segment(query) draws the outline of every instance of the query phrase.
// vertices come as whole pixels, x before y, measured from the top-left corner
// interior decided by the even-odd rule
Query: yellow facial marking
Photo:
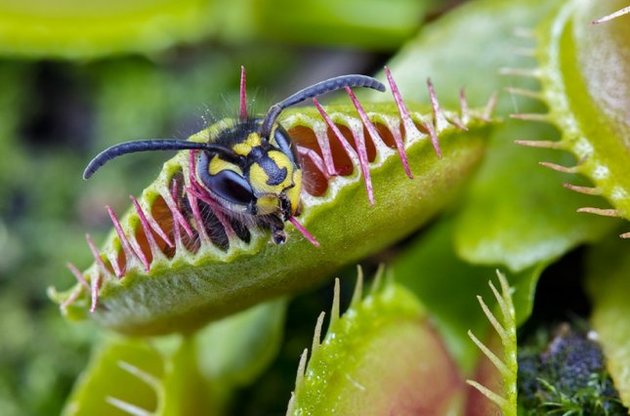
[[[215,175],[223,170],[230,170],[242,175],[242,170],[238,166],[226,161],[222,159],[216,154],[210,161],[208,166],[208,170],[210,175]]]
[[[264,195],[257,199],[256,207],[259,215],[263,215],[272,214],[278,212],[279,208],[279,201],[276,195]]]
[[[291,173],[293,169],[293,165],[289,158],[283,153],[278,151],[273,150],[268,152],[269,158],[273,160],[280,169],[285,168],[287,169],[287,174],[283,182],[277,185],[275,185],[281,189],[284,189],[292,184],[292,180]]]
[[[249,181],[253,188],[258,193],[272,193],[277,192],[278,188],[277,186],[271,186],[267,184],[269,177],[263,168],[259,164],[255,163],[251,165],[249,173]]]
[[[299,206],[300,198],[302,183],[302,174],[301,170],[297,169],[293,173],[293,180],[294,186],[287,190],[286,194],[291,204],[291,213],[294,215]]]
[[[262,144],[262,140],[259,134],[254,132],[255,133],[250,133],[245,141],[250,147],[260,146]]]
[[[250,133],[246,139],[243,142],[235,144],[232,148],[237,155],[246,156],[250,153],[252,148],[258,146],[262,145],[262,139],[258,133]]]

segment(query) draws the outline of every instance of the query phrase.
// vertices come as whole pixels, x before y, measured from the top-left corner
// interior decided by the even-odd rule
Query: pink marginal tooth
[[[154,218],[150,215],[146,215],[142,209],[138,201],[133,195],[130,196],[135,207],[143,224],[143,228],[145,228],[145,234],[149,233],[148,232],[145,227],[144,224],[145,221],[155,233],[159,235],[162,240],[170,247],[174,247],[174,244],[173,244]]]
[[[161,253],[159,248],[153,235],[152,230],[146,217],[139,203],[133,195],[129,195],[132,202],[140,220],[143,231],[151,249],[151,253],[154,258]]]
[[[206,243],[210,244],[211,242],[209,237],[205,229],[203,221],[200,214],[197,198],[192,193],[187,190],[186,194],[190,204],[195,222],[197,226],[196,226],[198,234],[204,239]]]
[[[90,290],[90,287],[86,280],[84,276],[75,265],[69,262],[65,265],[71,272],[75,277],[80,284],[88,291]]]
[[[105,206],[111,219],[124,251],[127,258],[127,264],[129,261],[134,255],[141,261],[147,273],[150,271],[150,265],[146,257],[142,251],[139,247],[133,247],[121,226],[120,222],[112,208],[109,206]]]
[[[334,123],[330,117],[319,103],[315,98],[313,101],[315,106],[324,120],[328,126],[333,132],[337,138],[344,149],[348,157],[352,158],[356,153],[352,147],[345,138],[339,129]]]
[[[112,252],[108,257],[108,259],[113,269],[115,274],[119,279],[123,277],[125,270],[124,270],[119,267],[118,260],[116,254]],[[123,266],[124,269],[126,269],[126,263],[127,261],[125,259],[125,263]]]
[[[90,311],[91,313],[95,312],[97,306],[100,284],[100,274],[96,274],[96,277],[92,280],[91,289],[91,304]]]
[[[435,127],[437,130],[441,130],[447,126],[448,126],[448,121],[442,110],[442,107],[440,107],[440,103],[437,98],[437,94],[435,94],[435,89],[431,80],[432,79],[427,79],[427,87],[429,90],[429,98],[431,101],[431,107],[433,110],[433,116],[435,120]]]
[[[188,156],[189,160],[189,172],[188,176],[189,182],[192,186],[192,184],[196,184],[195,171],[196,173],[196,152],[197,151],[194,150],[190,151]]]
[[[80,294],[80,290],[76,290],[71,293],[71,294],[64,302],[60,304],[60,309],[65,310],[66,310],[68,306],[75,302],[78,298]],[[88,286],[88,294],[90,290]]]
[[[191,187],[186,190],[191,193],[198,199],[204,202],[208,205],[223,227],[227,235],[230,236],[236,235],[234,231],[231,224],[225,215],[218,206],[218,204],[213,200],[205,195],[201,194],[198,189],[196,184],[195,187]]]
[[[311,159],[314,164],[321,172],[327,179],[331,177],[327,172],[325,164],[319,154],[313,150],[309,148],[303,146],[297,145],[298,154]]]
[[[386,65],[384,69],[388,82],[401,117],[403,121],[403,125],[408,134],[411,134],[412,129],[415,129],[408,110],[403,100],[397,85],[394,80],[388,67]],[[401,135],[394,132],[394,140],[406,174],[410,178],[414,178],[410,168],[403,141]]]
[[[240,121],[246,121],[248,117],[247,111],[246,84],[246,71],[244,66],[241,66],[240,89],[239,99],[240,103],[240,113],[239,115]]]
[[[180,226],[178,222],[174,217],[173,219],[173,225],[172,223],[173,231],[173,236],[176,247],[178,250],[182,243],[180,230]]]
[[[162,195],[173,217],[174,224],[179,224],[184,230],[191,239],[194,238],[194,233],[178,208],[174,198],[178,197],[177,196],[177,185],[174,181],[172,188],[171,193],[167,193],[166,195]]]
[[[368,195],[368,199],[371,205],[375,204],[374,198],[368,159],[365,138],[362,131],[356,133],[353,129],[352,133],[358,150],[359,160],[365,181],[366,190]],[[367,125],[366,121],[369,122],[368,116],[349,86],[345,88],[364,124]]]
[[[111,274],[109,270],[106,266],[102,259],[98,250],[94,242],[89,234],[85,234],[86,241],[94,258],[95,261],[104,274]]]
[[[316,138],[320,148],[322,152],[323,159],[329,176],[336,176],[337,172],[335,167],[329,140],[328,141],[324,132],[323,138],[321,133],[316,133]],[[313,102],[317,109],[319,110],[320,114],[323,112],[323,109],[316,98],[313,98]]]
[[[310,243],[316,247],[318,247],[321,245],[319,243],[311,233],[301,224],[299,222],[294,216],[290,216],[289,220],[294,226]]]
[[[429,132],[430,138],[435,152],[438,158],[442,159],[442,154],[439,142],[439,140],[434,127],[432,123],[430,122],[424,122],[423,125]]]

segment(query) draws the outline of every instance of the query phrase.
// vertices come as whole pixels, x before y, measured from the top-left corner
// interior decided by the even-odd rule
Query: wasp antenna
[[[239,117],[242,122],[247,120],[248,116],[247,112],[246,81],[246,71],[244,66],[241,66],[240,89],[240,110]]]
[[[224,147],[206,143],[195,142],[177,139],[151,139],[147,140],[135,141],[121,143],[110,147],[101,152],[89,162],[83,174],[83,179],[88,179],[101,167],[109,161],[117,157],[130,153],[159,150],[188,150],[201,149],[216,152],[231,158],[237,158],[233,151]]]
[[[270,107],[261,125],[261,137],[268,137],[277,118],[284,109],[299,103],[309,98],[317,97],[326,93],[341,89],[348,87],[362,87],[374,89],[383,92],[386,88],[381,82],[369,76],[354,74],[339,76],[322,81],[299,91]]]

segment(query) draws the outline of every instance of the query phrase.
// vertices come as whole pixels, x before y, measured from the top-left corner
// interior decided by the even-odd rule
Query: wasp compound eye
[[[247,179],[236,171],[225,168],[215,171],[211,165],[210,158],[214,155],[210,155],[206,152],[202,152],[198,169],[198,173],[202,183],[208,192],[231,204],[238,205],[245,207],[256,203],[256,198],[250,185]],[[218,159],[219,162],[229,166],[228,162]],[[218,156],[213,157],[218,158]]]
[[[297,165],[298,160],[296,146],[292,141],[288,133],[282,126],[278,125],[274,131],[272,140],[281,152],[285,154],[290,159],[292,163]]]

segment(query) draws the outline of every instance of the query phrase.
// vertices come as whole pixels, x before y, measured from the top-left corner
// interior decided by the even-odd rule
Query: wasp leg
[[[284,230],[284,223],[281,218],[274,216],[269,217],[268,225],[271,231],[272,239],[275,244],[282,244],[286,242],[287,236]]]

